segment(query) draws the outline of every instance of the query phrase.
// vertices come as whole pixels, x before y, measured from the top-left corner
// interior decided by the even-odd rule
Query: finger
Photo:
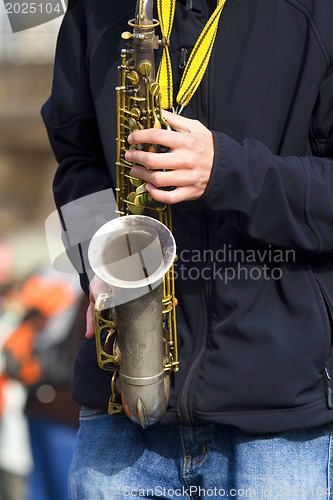
[[[185,201],[196,199],[195,193],[193,191],[190,187],[179,187],[174,190],[170,191],[161,190],[157,188],[151,184],[146,185],[147,190],[152,196],[154,200],[164,203],[169,204],[173,204]]]
[[[179,187],[184,186],[190,186],[195,183],[194,174],[193,172],[182,169],[181,170],[161,171],[148,170],[147,168],[137,165],[132,167],[131,173],[136,177],[150,183],[159,188],[164,187],[168,187],[175,186]]]
[[[171,149],[179,147],[183,145],[184,139],[180,134],[174,131],[168,130],[149,128],[150,129],[137,130],[131,133],[128,137],[128,143],[132,145],[135,144],[160,144]]]
[[[86,338],[90,339],[94,337],[95,333],[94,320],[94,304],[95,303],[91,302],[90,303],[87,310],[86,317],[86,335],[85,333]]]
[[[199,121],[187,118],[186,118],[178,114],[166,111],[167,110],[162,110],[163,117],[165,118],[167,122],[173,130],[176,130],[180,132],[186,132],[190,133],[196,130],[198,127]]]
[[[162,170],[166,170],[189,169],[193,167],[193,163],[192,152],[184,149],[176,152],[166,153],[156,153],[134,150],[127,151],[125,155],[126,160],[134,164],[137,164],[146,167],[147,169]]]

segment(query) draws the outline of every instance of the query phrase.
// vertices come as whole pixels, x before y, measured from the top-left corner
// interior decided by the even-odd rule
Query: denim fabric
[[[157,426],[144,430],[126,418],[111,417],[102,411],[85,409],[81,413],[81,422],[76,449],[69,476],[69,500],[119,500],[139,498],[160,499],[172,499],[231,498],[235,499],[252,498],[273,498],[330,499],[331,465],[332,446],[331,429],[329,425],[270,435],[257,436],[246,434],[234,428],[212,425],[199,427]]]

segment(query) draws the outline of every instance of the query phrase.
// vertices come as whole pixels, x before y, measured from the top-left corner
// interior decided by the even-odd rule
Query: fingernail
[[[132,144],[131,143],[132,139],[132,135],[130,134],[127,139],[128,143]]]
[[[128,150],[125,154],[125,159],[130,160],[132,155],[133,154],[129,151]]]

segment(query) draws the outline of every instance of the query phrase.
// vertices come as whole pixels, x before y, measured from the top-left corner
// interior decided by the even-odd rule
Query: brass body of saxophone
[[[147,128],[169,128],[161,113],[159,86],[155,81],[154,52],[160,44],[154,30],[159,23],[153,19],[153,0],[137,0],[135,19],[128,22],[133,29],[133,33],[126,32],[121,36],[128,41],[128,48],[122,50],[117,91],[117,175],[116,198],[119,217],[104,225],[92,239],[89,249],[89,260],[92,268],[99,277],[110,285],[111,293],[98,296],[95,307],[95,327],[98,364],[101,368],[114,371],[109,406],[109,414],[124,414],[144,428],[157,422],[165,412],[169,398],[170,372],[178,370],[178,359],[175,314],[175,299],[173,269],[173,262],[175,255],[175,243],[172,234],[170,207],[154,201],[145,189],[145,183],[131,175],[131,164],[125,160],[125,153],[129,146],[126,138],[133,130]],[[149,151],[156,151],[155,145],[145,145]],[[110,318],[106,317],[106,311],[111,311]]]

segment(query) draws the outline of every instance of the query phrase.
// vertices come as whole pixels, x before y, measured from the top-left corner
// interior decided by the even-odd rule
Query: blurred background
[[[84,330],[85,299],[78,288],[77,279],[74,275],[63,275],[53,271],[48,254],[44,226],[46,218],[55,210],[52,194],[52,182],[56,165],[40,115],[40,108],[50,95],[56,39],[62,16],[38,26],[13,33],[5,8],[5,3],[0,0],[0,500],[67,500],[67,474],[73,451],[77,429],[78,409],[70,395],[73,361],[77,347]]]
[[[12,31],[2,0],[0,6],[0,220],[1,238],[14,247],[15,273],[26,273],[28,267],[41,262],[48,262],[43,228],[45,219],[54,209],[51,191],[52,178],[56,167],[40,115],[40,108],[50,94],[52,79],[53,64],[57,34],[62,18],[58,18],[45,24],[16,33]],[[26,246],[24,251],[22,245]]]

